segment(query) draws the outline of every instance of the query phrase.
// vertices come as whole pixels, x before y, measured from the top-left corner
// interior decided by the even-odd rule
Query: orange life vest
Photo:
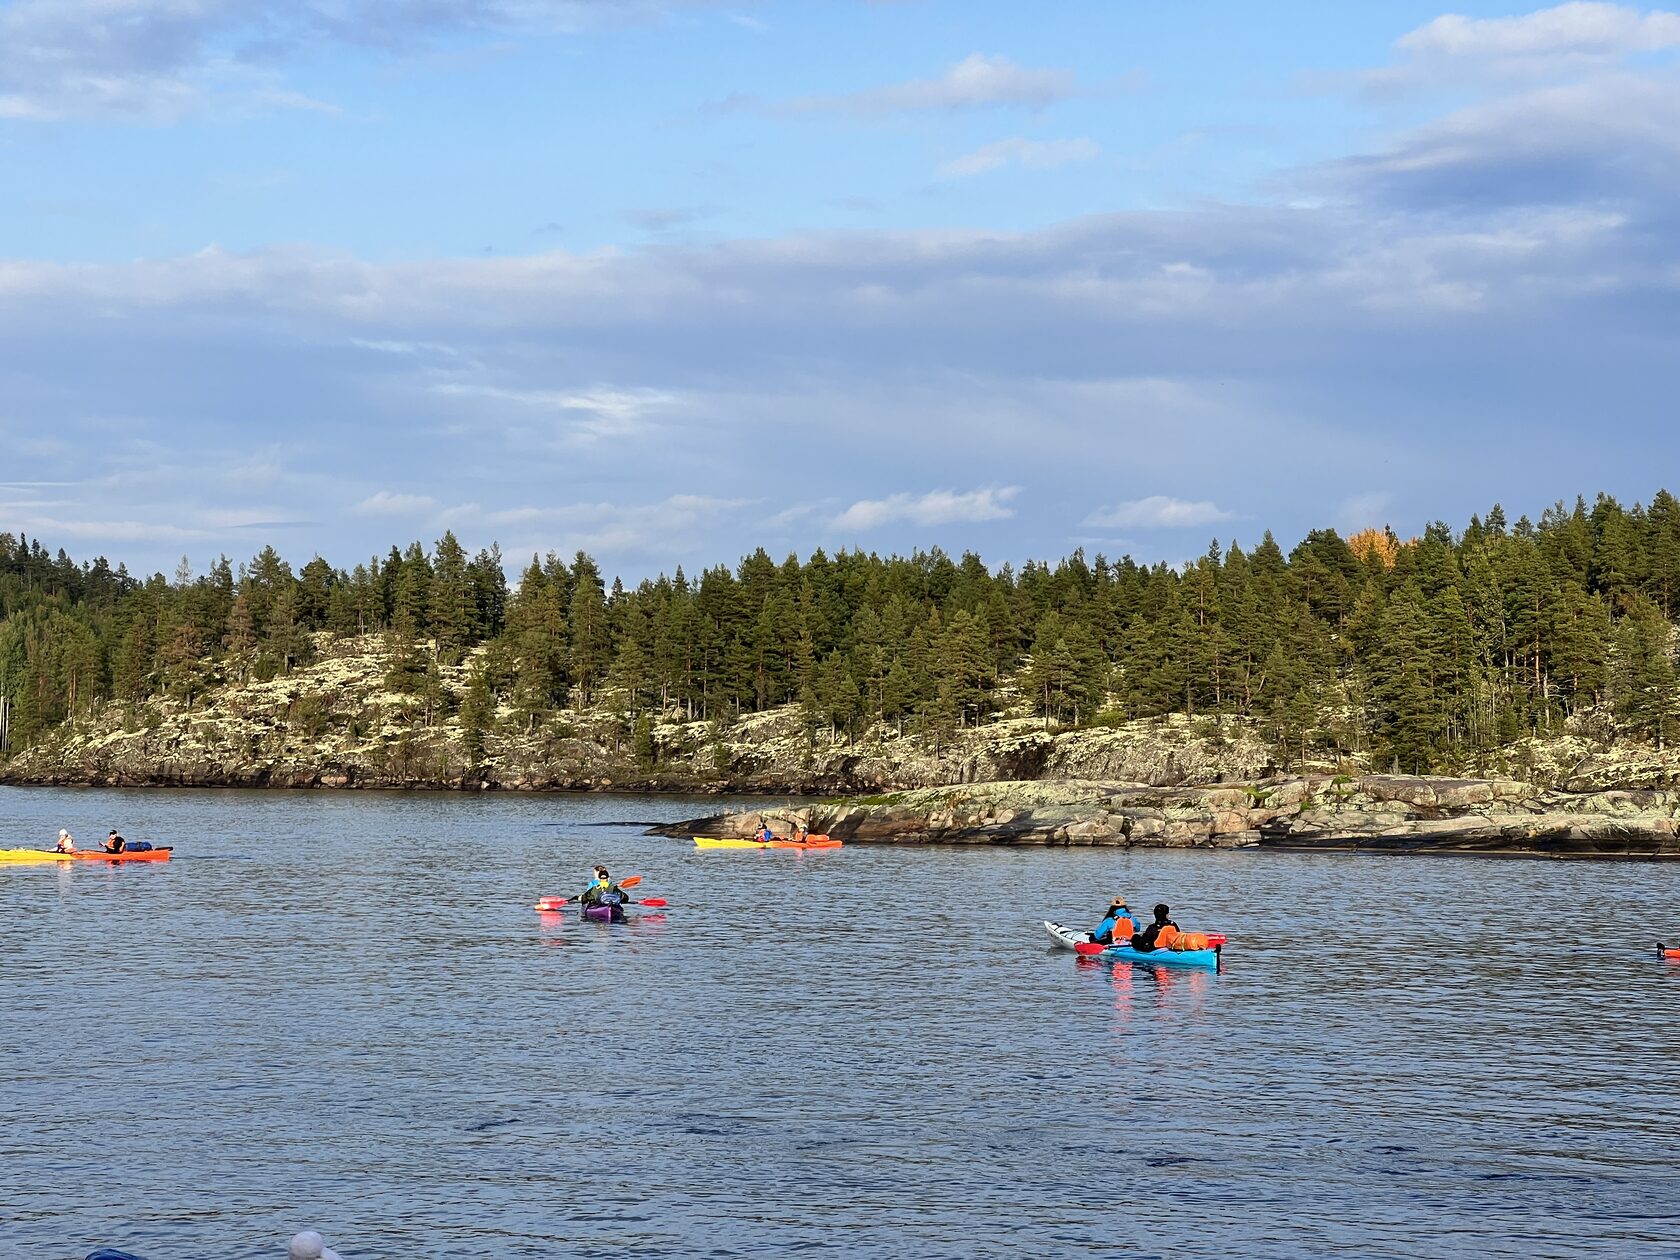
[[[1169,948],[1180,951],[1203,950],[1210,948],[1207,935],[1202,933],[1180,932]]]
[[[1179,929],[1169,921],[1168,923],[1161,925],[1156,934],[1154,943],[1156,948],[1163,949],[1173,948],[1174,942],[1180,935]]]

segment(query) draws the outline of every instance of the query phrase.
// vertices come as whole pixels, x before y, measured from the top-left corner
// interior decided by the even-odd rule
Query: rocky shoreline
[[[1388,775],[1332,776],[1325,775],[1203,787],[1165,787],[1113,782],[998,782],[890,794],[795,807],[721,814],[654,829],[661,835],[751,836],[766,820],[779,833],[795,821],[849,843],[1161,847],[1415,854],[1434,853],[1647,859],[1680,858],[1680,791],[1633,790],[1569,793],[1509,780],[1446,779]]]

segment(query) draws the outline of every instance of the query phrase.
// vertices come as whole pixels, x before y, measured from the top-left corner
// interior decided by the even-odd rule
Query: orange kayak
[[[109,853],[102,850],[76,851],[72,856],[76,859],[116,862],[121,861],[169,861],[172,850],[172,846],[162,846],[140,851],[125,850],[120,853]]]

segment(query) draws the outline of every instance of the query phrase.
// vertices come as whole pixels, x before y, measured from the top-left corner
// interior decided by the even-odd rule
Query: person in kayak
[[[802,843],[807,841],[809,835],[808,826],[801,822],[794,830],[791,837],[794,841]]]
[[[107,853],[122,853],[127,846],[127,841],[113,828],[101,846]]]
[[[576,899],[582,907],[603,906],[610,907],[612,921],[618,922],[624,919],[623,907],[628,900],[622,889],[612,882],[608,870],[603,866],[596,866],[594,870],[594,881]]]
[[[1131,947],[1140,952],[1151,952],[1157,949],[1168,949],[1179,933],[1178,925],[1169,918],[1170,908],[1166,903],[1156,904],[1153,912],[1154,920],[1143,932],[1134,934],[1131,938]]]
[[[1135,923],[1129,908],[1123,898],[1115,898],[1105,912],[1104,918],[1090,935],[1092,941],[1101,945],[1123,944],[1129,941],[1135,929]]]
[[[760,833],[757,838],[762,842],[768,843],[776,839],[767,820],[762,825]]]
[[[61,829],[55,847],[55,851],[61,853],[73,853],[75,849],[73,838],[70,832],[66,829]]]

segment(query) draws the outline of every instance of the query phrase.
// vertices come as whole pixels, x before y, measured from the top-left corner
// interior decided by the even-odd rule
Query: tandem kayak
[[[843,842],[824,835],[810,836],[805,842],[778,838],[767,842],[762,840],[695,836],[693,839],[698,849],[833,849],[843,847]]]
[[[1220,961],[1220,946],[1199,950],[1180,950],[1163,949],[1144,952],[1126,945],[1105,947],[1100,953],[1088,956],[1118,961],[1140,962],[1155,965],[1208,968],[1217,969]],[[1089,941],[1089,934],[1044,920],[1044,928],[1057,945],[1070,950]]]
[[[172,852],[172,847],[166,846],[137,851],[124,851],[120,853],[108,853],[102,850],[79,850],[69,853],[61,853],[51,850],[21,849],[0,849],[0,862],[11,863],[84,860],[111,862],[138,861],[168,861]]]

